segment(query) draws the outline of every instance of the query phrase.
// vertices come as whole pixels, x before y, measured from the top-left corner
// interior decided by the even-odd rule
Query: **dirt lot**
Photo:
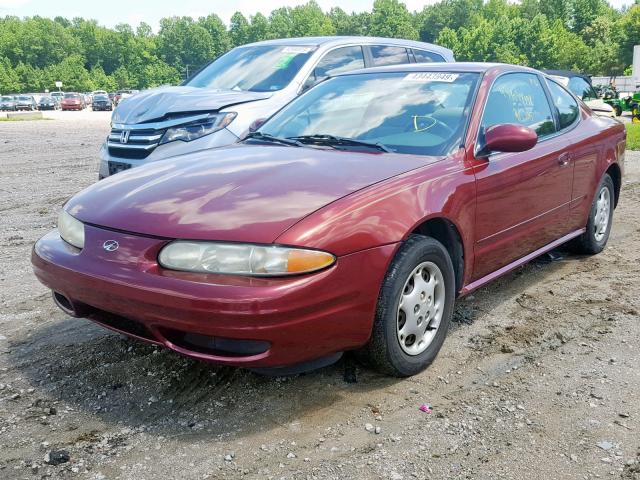
[[[83,320],[71,319],[54,307],[48,292],[32,275],[28,256],[33,242],[52,227],[63,200],[96,179],[97,149],[109,129],[108,114],[60,112],[57,120],[0,124],[0,208],[2,213],[0,281],[0,478],[157,479],[247,478],[252,479],[350,478],[373,479],[450,478],[569,479],[612,478],[640,479],[640,319],[640,154],[627,154],[627,174],[610,244],[603,254],[589,258],[554,252],[458,302],[455,325],[434,366],[418,376],[403,380],[386,378],[357,365],[357,384],[343,381],[344,362],[310,374],[287,378],[266,378],[245,371],[193,362],[170,352],[129,341]],[[417,408],[424,403],[432,405],[433,413],[423,413]]]

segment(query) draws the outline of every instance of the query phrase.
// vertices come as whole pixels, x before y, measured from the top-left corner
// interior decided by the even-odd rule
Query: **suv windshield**
[[[300,46],[284,46],[265,45],[261,46],[239,47],[222,56],[206,67],[185,84],[194,87],[233,90],[242,90],[258,92],[266,92],[280,90],[287,86],[312,54],[316,47]]]
[[[347,139],[365,142],[396,153],[428,155],[444,155],[461,143],[478,77],[477,73],[464,73],[424,71],[409,73],[358,74],[336,77],[317,86],[288,105],[273,117],[259,129],[260,133],[319,146],[319,137],[334,137],[332,141],[323,144],[348,148]],[[336,138],[344,141],[336,144]]]
[[[106,95],[101,94],[97,95],[94,95],[93,100],[96,101],[108,101],[109,99],[110,98]]]

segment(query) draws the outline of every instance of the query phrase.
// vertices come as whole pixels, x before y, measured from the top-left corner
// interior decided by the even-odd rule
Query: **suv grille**
[[[132,130],[112,129],[107,142],[110,155],[121,158],[136,159],[144,159],[157,147],[166,129],[158,130],[147,129],[143,130]]]

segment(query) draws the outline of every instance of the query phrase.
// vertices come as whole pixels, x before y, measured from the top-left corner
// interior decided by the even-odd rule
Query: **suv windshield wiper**
[[[317,134],[313,135],[306,135],[290,137],[286,139],[298,141],[302,143],[307,143],[319,145],[338,146],[350,146],[372,148],[384,152],[391,152],[391,150],[381,143],[368,142],[346,137],[342,137],[324,134]]]
[[[292,139],[283,138],[268,134],[257,131],[258,132],[252,132],[247,135],[244,139],[255,139],[268,142],[278,143],[290,146],[294,146],[299,147],[304,145],[300,142]]]

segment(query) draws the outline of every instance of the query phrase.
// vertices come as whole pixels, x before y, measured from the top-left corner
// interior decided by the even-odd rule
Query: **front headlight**
[[[58,222],[58,230],[62,239],[68,243],[80,249],[84,247],[85,234],[84,233],[84,224],[63,210],[59,213]]]
[[[165,132],[159,144],[171,142],[176,140],[180,140],[188,142],[202,137],[218,131],[229,125],[237,115],[235,112],[226,112],[228,113],[213,114],[204,120],[170,128]]]
[[[168,269],[193,272],[208,273],[217,273],[258,276],[285,276],[313,272],[332,265],[335,261],[335,257],[331,254],[325,252],[313,250],[266,245],[260,245],[206,242],[202,241],[174,241],[163,248],[160,252],[158,259],[161,266]]]

